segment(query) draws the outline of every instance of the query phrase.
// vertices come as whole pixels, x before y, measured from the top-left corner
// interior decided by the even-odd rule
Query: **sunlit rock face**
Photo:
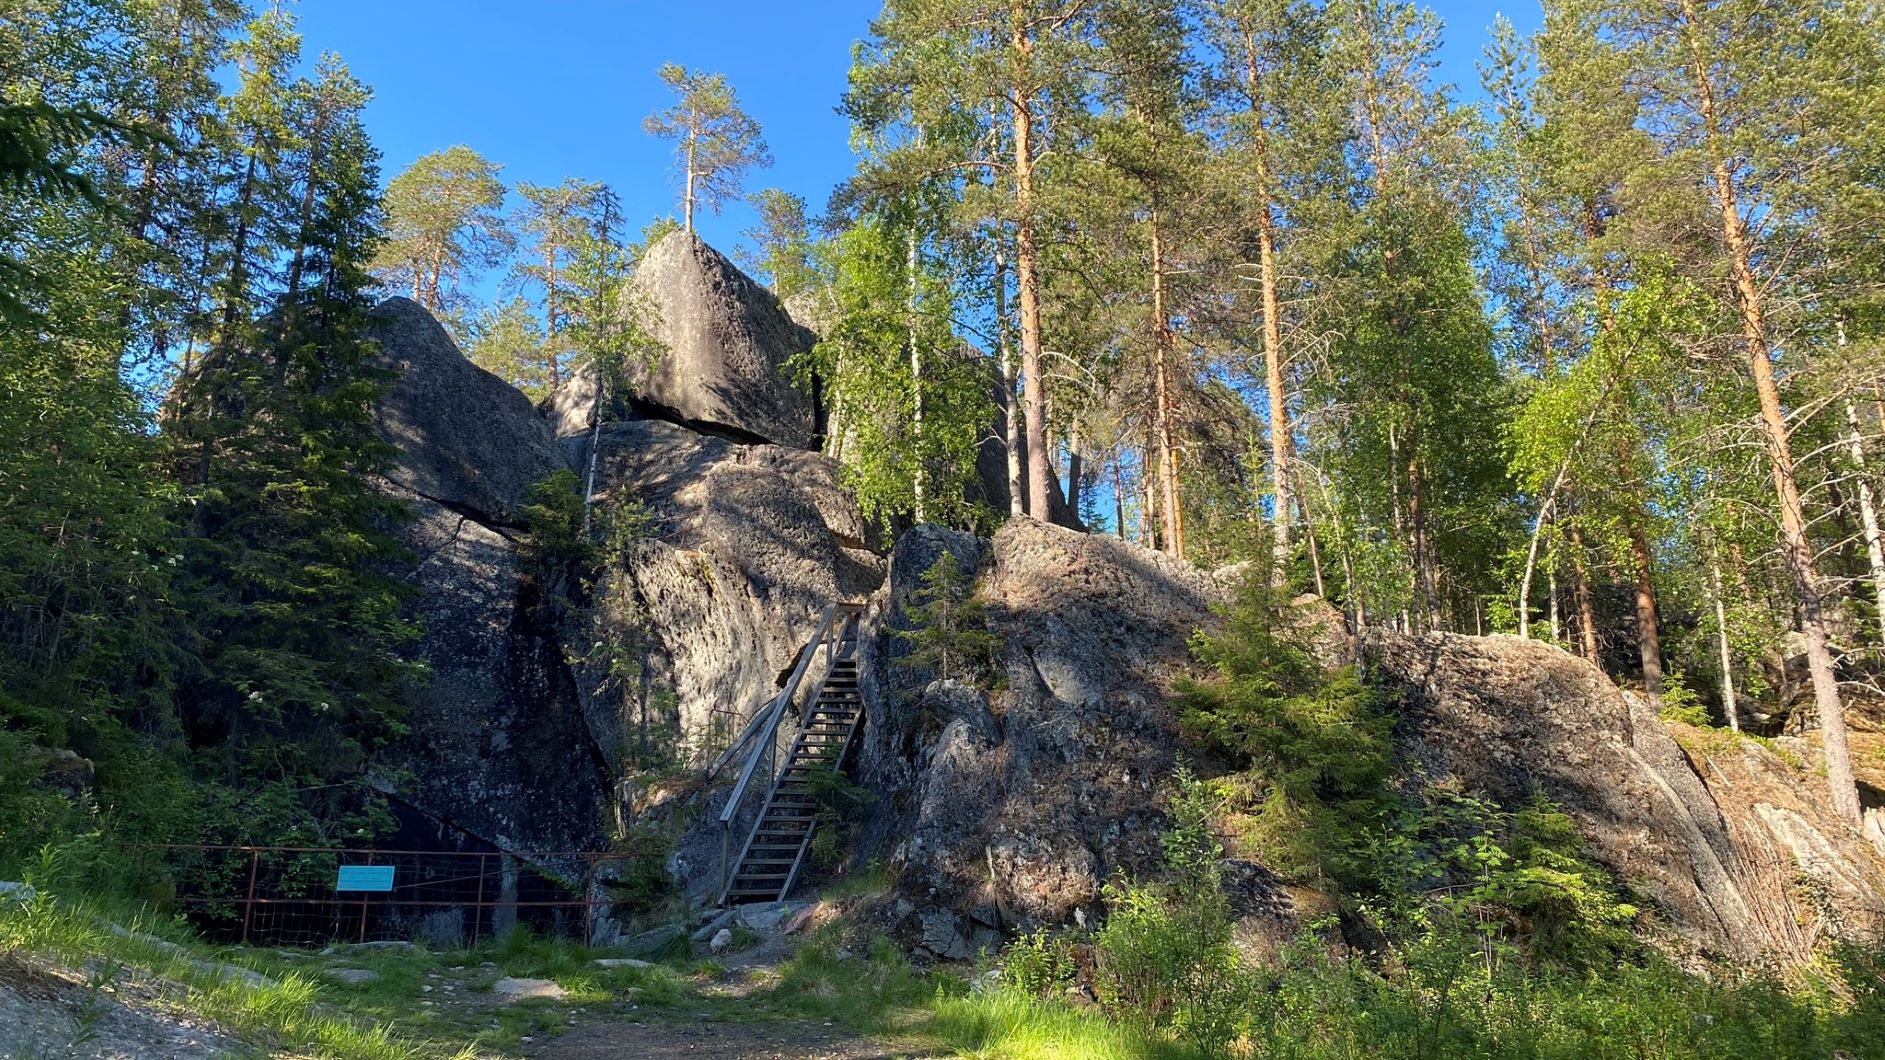
[[[1438,633],[1415,637],[1374,630],[1361,641],[1364,657],[1405,694],[1400,730],[1412,760],[1434,779],[1456,778],[1472,788],[1515,800],[1541,790],[1576,820],[1595,854],[1615,873],[1653,901],[1669,931],[1689,950],[1746,961],[1806,961],[1819,930],[1873,938],[1885,925],[1885,858],[1858,831],[1829,812],[1822,778],[1790,766],[1759,744],[1660,720],[1651,705],[1621,690],[1593,665],[1548,644],[1507,636],[1475,637]]]
[[[1178,750],[1186,745],[1171,693],[1179,676],[1199,673],[1186,644],[1193,630],[1210,626],[1238,571],[1213,576],[1114,538],[1017,519],[988,540],[921,526],[897,542],[884,589],[873,598],[865,675],[870,712],[862,777],[878,796],[857,857],[880,859],[894,871],[896,902],[890,916],[907,943],[942,954],[979,947],[986,932],[1086,922],[1102,914],[1101,887],[1121,875],[1145,878],[1160,871],[1158,841]],[[1574,819],[1594,855],[1652,909],[1652,932],[1677,952],[1783,964],[1807,960],[1821,932],[1868,940],[1885,928],[1885,861],[1860,831],[1829,814],[1822,780],[1760,745],[1664,722],[1585,661],[1543,643],[1502,636],[1406,635],[1371,629],[1358,642],[1367,674],[1390,696],[1407,784],[1443,783],[1517,804],[1540,790]],[[1000,642],[995,681],[978,690],[899,663],[908,648],[892,631],[927,571],[946,551],[973,570]],[[1270,946],[1327,906],[1325,897],[1283,886],[1258,863],[1228,860],[1223,866],[1242,936]],[[1356,650],[1335,610],[1309,596],[1295,604],[1328,659],[1345,662]]]
[[[373,312],[380,362],[394,374],[376,412],[381,433],[398,451],[385,488],[408,503],[413,518],[396,529],[413,556],[401,574],[414,589],[413,614],[424,630],[415,651],[430,672],[409,694],[403,777],[383,781],[397,799],[453,828],[509,849],[585,849],[598,842],[607,783],[600,752],[586,726],[575,682],[566,665],[557,619],[545,596],[561,589],[555,572],[529,568],[519,551],[530,487],[565,466],[550,427],[521,392],[467,360],[430,313],[408,299],[394,297]]]
[[[374,311],[381,360],[394,374],[377,412],[382,434],[399,451],[385,488],[408,503],[414,518],[398,530],[414,557],[403,575],[416,590],[413,611],[426,630],[416,650],[432,674],[411,692],[403,778],[387,781],[399,799],[451,826],[509,849],[581,849],[601,843],[625,761],[650,749],[683,761],[702,756],[770,696],[829,602],[867,596],[883,579],[874,534],[839,481],[837,463],[802,447],[812,442],[810,402],[791,387],[780,366],[810,341],[760,288],[696,238],[676,236],[654,248],[637,281],[660,308],[669,352],[662,371],[613,388],[600,411],[595,373],[577,372],[537,408],[511,386],[469,362],[428,312],[408,299],[393,298]],[[525,549],[531,489],[558,471],[569,471],[589,497],[600,554],[591,570]],[[634,535],[614,534],[615,519],[633,512],[640,523]],[[642,673],[629,681],[619,672],[630,659]]]
[[[626,392],[658,416],[744,438],[804,449],[817,447],[817,418],[813,398],[789,379],[788,360],[814,346],[815,336],[792,320],[772,294],[690,232],[676,231],[649,248],[630,286],[636,309],[649,315],[649,331],[667,347],[657,359],[626,365]]]

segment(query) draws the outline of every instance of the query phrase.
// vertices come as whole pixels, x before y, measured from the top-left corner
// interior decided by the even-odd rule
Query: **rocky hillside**
[[[602,842],[628,750],[654,739],[681,761],[698,761],[770,695],[830,601],[869,599],[862,649],[868,719],[858,777],[876,796],[852,861],[883,860],[897,884],[892,920],[913,944],[960,957],[1026,925],[1093,921],[1107,880],[1155,869],[1162,805],[1183,739],[1169,704],[1175,680],[1193,667],[1187,641],[1226,592],[1224,580],[1119,539],[1018,518],[985,540],[924,525],[889,543],[860,517],[818,441],[822,424],[780,367],[815,339],[762,289],[692,235],[674,234],[650,252],[637,285],[659,312],[669,358],[615,381],[602,408],[594,375],[575,377],[539,407],[466,360],[422,308],[397,298],[376,311],[383,356],[399,373],[380,420],[401,457],[386,486],[413,506],[407,534],[432,677],[413,706],[403,801],[448,829],[511,849],[574,849]],[[1875,934],[1885,922],[1885,861],[1866,839],[1828,814],[1816,778],[1762,745],[1668,725],[1585,662],[1537,641],[1370,632],[1359,645],[1375,677],[1400,691],[1399,739],[1423,776],[1510,798],[1541,789],[1575,817],[1599,858],[1651,901],[1668,935],[1689,949],[1747,960],[1797,960],[1822,936]],[[946,683],[900,661],[909,647],[894,631],[922,576],[945,551],[972,566],[1001,648],[989,681]],[[592,519],[644,519],[639,533],[610,539],[594,583],[583,592],[552,562],[524,547],[531,489],[561,469],[586,482]],[[1275,886],[1259,865],[1235,866],[1241,907],[1267,931],[1289,931],[1303,896]],[[698,893],[712,866],[702,837],[673,864]],[[623,680],[625,656],[642,676]]]
[[[445,827],[512,850],[581,849],[601,842],[627,742],[652,729],[690,754],[764,700],[830,600],[867,594],[881,581],[882,560],[866,547],[869,531],[839,485],[836,464],[807,449],[815,430],[809,401],[788,385],[779,368],[812,341],[762,289],[694,237],[677,232],[651,251],[638,281],[649,298],[658,299],[668,357],[610,388],[628,399],[599,410],[594,376],[576,376],[538,408],[504,382],[470,363],[423,308],[397,297],[375,310],[382,355],[399,377],[380,410],[383,433],[400,451],[388,487],[411,503],[416,519],[403,533],[419,559],[410,572],[427,632],[420,650],[432,673],[414,705],[406,758],[414,783],[397,795]],[[585,595],[555,563],[531,562],[521,548],[531,489],[561,469],[585,480],[596,448],[592,515],[599,521],[645,506],[648,527],[606,557],[598,583]],[[630,650],[646,681],[620,681],[611,651]]]
[[[1167,700],[1175,678],[1193,669],[1186,642],[1225,587],[1202,573],[1115,538],[1016,520],[987,542],[923,527],[903,539],[892,554],[887,585],[873,600],[875,701],[866,772],[886,810],[873,821],[861,856],[883,856],[896,872],[904,933],[940,954],[971,953],[997,930],[1092,919],[1105,881],[1155,866],[1160,803],[1183,742]],[[1879,848],[1828,812],[1821,779],[1758,742],[1665,722],[1585,661],[1547,644],[1504,636],[1402,635],[1376,630],[1362,640],[1364,663],[1375,679],[1399,691],[1397,732],[1405,757],[1422,778],[1514,800],[1541,790],[1574,817],[1600,861],[1649,901],[1657,927],[1682,950],[1750,961],[1791,963],[1828,936],[1875,938],[1885,927],[1885,860]],[[1002,647],[995,693],[937,682],[895,664],[903,642],[884,633],[923,572],[943,551],[974,558]],[[1277,887],[1259,865],[1227,864],[1250,929],[1269,937],[1294,929],[1300,895]]]

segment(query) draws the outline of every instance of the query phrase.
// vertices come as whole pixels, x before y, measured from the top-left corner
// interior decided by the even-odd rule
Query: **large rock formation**
[[[988,542],[923,526],[904,537],[893,553],[887,588],[873,600],[864,682],[870,707],[862,774],[890,809],[863,836],[867,854],[882,853],[898,875],[916,933],[935,951],[955,957],[987,941],[990,929],[1089,919],[1099,913],[1100,887],[1117,873],[1144,874],[1156,871],[1162,818],[1156,803],[1172,773],[1178,734],[1169,704],[1174,679],[1191,667],[1185,639],[1205,619],[1216,590],[1211,578],[1183,563],[1118,540],[1024,519],[1012,521]],[[932,675],[898,663],[908,650],[891,629],[924,574],[945,551],[979,570],[980,590],[1002,644],[996,663],[1003,689],[990,696],[965,687],[927,684]]]
[[[519,515],[532,485],[564,466],[550,429],[523,394],[466,359],[431,314],[409,299],[394,297],[373,311],[380,360],[397,374],[377,410],[382,435],[399,450],[387,489],[410,504],[413,520],[399,531],[416,560],[404,576],[417,588],[415,609],[425,633],[417,649],[430,674],[409,696],[407,759],[411,784],[389,784],[398,799],[454,828],[510,849],[585,849],[599,841],[600,809],[607,785],[546,601],[544,572],[526,570],[518,552]]]
[[[1693,949],[1742,960],[1804,960],[1817,936],[1828,931],[1875,937],[1885,926],[1885,859],[1853,828],[1829,813],[1822,779],[1791,767],[1759,743],[1663,723],[1649,707],[1618,689],[1599,669],[1553,646],[1514,637],[1433,634],[1415,638],[1376,631],[1364,641],[1364,655],[1387,677],[1407,689],[1404,736],[1414,760],[1434,777],[1456,776],[1472,787],[1514,800],[1541,789],[1576,819],[1599,859],[1652,900],[1667,926]]]
[[[551,429],[520,391],[466,359],[440,324],[423,307],[404,297],[393,297],[371,312],[379,363],[395,375],[377,410],[380,433],[399,450],[398,465],[389,476],[394,483],[434,502],[487,523],[513,527],[530,487],[562,464]]]
[[[1011,523],[988,542],[923,526],[898,542],[885,589],[873,599],[866,685],[872,697],[863,776],[886,809],[866,827],[859,857],[882,857],[897,873],[897,919],[906,938],[939,954],[962,957],[1005,931],[1037,923],[1090,922],[1107,879],[1158,871],[1157,834],[1180,740],[1170,696],[1175,677],[1194,670],[1186,643],[1235,572],[1214,578],[1129,543],[1023,520]],[[1450,781],[1511,801],[1542,789],[1578,822],[1596,857],[1647,901],[1659,930],[1682,950],[1750,961],[1798,962],[1820,936],[1877,937],[1885,927],[1885,861],[1860,833],[1826,811],[1823,784],[1758,744],[1666,724],[1587,663],[1548,645],[1509,637],[1405,636],[1374,630],[1363,645],[1373,679],[1402,690],[1397,736],[1418,781]],[[975,568],[1001,647],[993,693],[946,682],[896,662],[906,649],[890,629],[922,575],[946,549]],[[1264,935],[1288,931],[1295,898],[1256,864],[1226,864],[1236,905]],[[1298,606],[1326,612],[1333,655],[1349,653],[1338,615],[1310,598]]]
[[[599,615],[606,627],[635,621],[652,637],[649,679],[674,697],[669,716],[690,752],[702,750],[718,736],[729,736],[772,692],[829,603],[868,596],[882,580],[882,560],[867,547],[871,533],[838,480],[836,464],[815,453],[769,445],[745,445],[654,419],[605,424],[598,441],[596,505],[608,512],[622,505],[645,505],[653,520],[647,531],[607,560],[597,604],[629,611]],[[616,709],[591,711],[599,726]],[[602,674],[590,674],[592,687],[602,684]]]
[[[790,318],[773,295],[690,232],[672,232],[648,250],[632,284],[634,298],[656,315],[651,330],[668,348],[653,364],[630,364],[625,382],[630,396],[668,418],[751,439],[801,448],[815,448],[817,437],[816,407],[810,396],[794,387],[786,374],[786,361],[814,345],[814,336]]]
[[[988,541],[923,526],[903,536],[885,568],[833,462],[809,450],[811,417],[776,371],[784,352],[808,340],[763,292],[688,235],[658,245],[645,281],[679,350],[673,374],[597,412],[594,379],[578,375],[539,409],[464,359],[421,308],[397,298],[375,312],[383,358],[398,374],[379,411],[383,432],[401,454],[385,488],[411,503],[415,521],[404,527],[432,679],[413,693],[405,781],[387,777],[399,798],[450,826],[514,851],[598,845],[627,753],[650,733],[695,760],[771,694],[828,602],[868,596],[863,678],[868,714],[858,778],[879,795],[856,857],[882,857],[896,872],[898,929],[935,953],[961,957],[1021,926],[1093,919],[1108,879],[1157,871],[1163,801],[1181,740],[1171,702],[1175,679],[1194,669],[1186,641],[1222,596],[1226,580],[1114,538],[1016,519]],[[1670,934],[1689,949],[1747,959],[1797,960],[1826,932],[1863,936],[1885,923],[1885,863],[1855,830],[1827,814],[1819,781],[1758,745],[1666,725],[1587,664],[1549,646],[1511,638],[1403,637],[1375,630],[1362,646],[1375,676],[1405,690],[1399,735],[1417,771],[1512,799],[1540,787],[1574,816],[1601,860],[1647,897]],[[909,650],[895,630],[922,577],[946,550],[973,569],[1000,645],[984,687],[944,681],[902,662]],[[603,555],[591,570],[529,548],[521,513],[533,484],[566,467],[585,481]],[[1242,907],[1287,914],[1287,898],[1259,866],[1237,864],[1231,876]],[[709,857],[677,861],[703,873]]]
[[[881,581],[882,562],[869,548],[871,533],[838,480],[836,464],[813,452],[752,441],[763,432],[809,442],[809,405],[791,389],[776,366],[804,341],[770,297],[697,239],[673,236],[654,250],[640,282],[662,302],[663,328],[680,356],[642,391],[601,410],[601,430],[594,431],[596,378],[580,372],[539,409],[506,383],[469,362],[424,309],[401,297],[374,311],[381,359],[396,375],[378,411],[382,432],[400,453],[385,488],[410,504],[415,519],[400,530],[416,559],[408,573],[426,634],[418,649],[431,677],[412,693],[407,761],[411,778],[395,794],[426,814],[506,849],[582,849],[598,844],[624,756],[653,730],[665,750],[696,754],[766,698],[829,602],[869,594]],[[566,468],[588,482],[593,448],[597,535],[608,542],[599,570],[580,572],[558,557],[527,558],[520,514],[533,485]],[[616,518],[643,509],[647,523],[625,537],[615,532]]]

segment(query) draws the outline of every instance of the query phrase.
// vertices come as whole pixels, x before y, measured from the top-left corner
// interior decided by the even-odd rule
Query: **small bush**
[[[922,576],[916,598],[919,602],[902,613],[911,627],[891,631],[912,645],[910,653],[898,661],[901,665],[931,669],[943,680],[984,678],[990,669],[999,640],[987,627],[986,607],[974,597],[973,572],[965,572],[958,559],[946,549]]]
[[[1332,670],[1322,666],[1286,600],[1258,578],[1246,579],[1231,605],[1220,610],[1222,629],[1193,637],[1193,654],[1217,672],[1212,679],[1179,686],[1186,726],[1245,765],[1244,773],[1229,787],[1243,794],[1242,830],[1272,868],[1296,877],[1352,881],[1361,875],[1354,863],[1370,829],[1385,819],[1391,806],[1391,720],[1380,708],[1380,696],[1351,668]]]
[[[1664,688],[1659,698],[1658,711],[1660,717],[1701,728],[1709,727],[1712,723],[1708,710],[1697,693],[1688,688],[1680,671],[1675,671],[1666,676],[1664,683]]]
[[[1001,980],[1011,988],[1032,997],[1049,999],[1061,996],[1076,983],[1077,966],[1074,958],[1072,944],[1067,938],[1038,929],[1016,939],[1006,951],[1001,968]]]
[[[1210,828],[1216,800],[1210,788],[1197,780],[1180,764],[1178,792],[1171,805],[1175,824],[1162,836],[1170,882],[1153,886],[1108,886],[1104,892],[1108,908],[1107,921],[1096,937],[1096,987],[1102,1004],[1128,1024],[1147,1032],[1166,1030],[1197,1048],[1213,1051],[1233,1039],[1244,1022],[1248,979],[1232,942],[1232,922],[1217,866],[1222,850]]]
[[[835,867],[849,846],[863,813],[876,798],[869,790],[853,783],[832,764],[809,770],[805,777],[805,790],[816,806],[816,823],[809,852],[812,865],[820,869]]]

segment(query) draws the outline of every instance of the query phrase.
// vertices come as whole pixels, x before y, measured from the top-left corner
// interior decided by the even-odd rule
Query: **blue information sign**
[[[393,888],[394,866],[342,865],[339,869],[336,891],[373,892],[390,892]]]

